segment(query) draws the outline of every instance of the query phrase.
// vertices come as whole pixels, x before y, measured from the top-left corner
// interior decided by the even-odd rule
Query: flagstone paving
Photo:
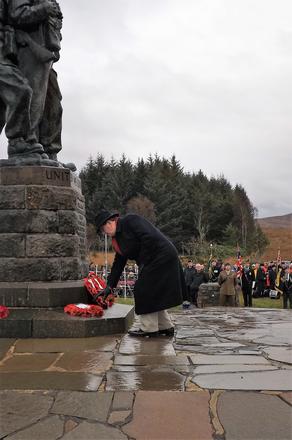
[[[231,393],[223,393],[219,398],[217,407],[218,415],[225,429],[225,436],[226,440],[276,440],[274,439],[289,440],[291,437],[291,408],[282,401],[276,396],[257,393],[229,392]]]
[[[176,329],[174,338],[161,337],[148,339],[131,338],[127,335],[116,335],[79,339],[0,339],[0,439],[39,440],[70,439],[129,440],[251,440],[292,440],[292,341],[291,322],[292,314],[291,310],[211,308],[179,311],[172,314]]]

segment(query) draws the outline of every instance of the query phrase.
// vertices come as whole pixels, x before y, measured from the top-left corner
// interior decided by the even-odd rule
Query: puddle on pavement
[[[68,373],[50,372],[28,373],[25,372],[21,373],[0,373],[0,389],[12,390],[65,390],[88,391],[96,391],[102,382],[102,376],[98,376],[91,374],[70,372]]]
[[[172,338],[161,337],[157,338],[143,338],[133,337],[126,335],[122,340],[119,349],[119,354],[140,354],[168,356],[174,356],[175,352],[172,343]]]
[[[131,390],[164,391],[183,391],[185,378],[184,376],[172,370],[164,368],[136,368],[136,371],[123,373],[123,372],[111,370],[107,374],[106,391],[127,391]]]
[[[85,372],[89,372],[97,374],[101,374],[108,370],[112,364],[111,360],[113,357],[113,353],[90,351],[85,351],[79,352],[64,353],[60,359],[56,362],[55,367],[60,368],[67,371]]]
[[[3,353],[7,352],[11,346],[15,343],[16,340],[15,339],[5,338],[0,338],[0,352]]]
[[[58,354],[51,354],[39,353],[41,354],[21,355],[15,355],[4,362],[2,364],[0,367],[0,371],[16,372],[29,371],[35,372],[42,371],[49,367],[57,358]]]
[[[116,355],[114,361],[114,365],[130,365],[137,366],[160,365],[189,365],[189,361],[187,356],[168,356],[136,355],[138,356],[131,355],[127,356],[123,355]]]
[[[114,336],[98,336],[100,337],[78,338],[65,338],[67,339],[59,338],[35,339],[17,340],[15,351],[25,353],[40,353],[44,352],[51,353],[58,353],[91,350],[111,352],[114,350],[120,337]]]

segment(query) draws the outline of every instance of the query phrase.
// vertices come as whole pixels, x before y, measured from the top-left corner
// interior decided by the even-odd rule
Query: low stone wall
[[[198,297],[198,307],[201,308],[208,307],[219,306],[219,299],[220,287],[218,283],[207,283],[205,284],[201,284],[199,288]]]

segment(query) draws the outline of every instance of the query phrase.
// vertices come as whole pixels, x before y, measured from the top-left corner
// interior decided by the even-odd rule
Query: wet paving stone
[[[112,363],[113,354],[109,352],[85,351],[81,352],[76,352],[64,353],[60,359],[56,363],[54,367],[58,369],[61,368],[62,370],[76,372],[85,372],[98,374],[102,374],[106,371],[111,367]]]
[[[97,376],[92,374],[84,373],[66,372],[68,373],[50,372],[30,372],[16,373],[4,372],[0,374],[0,389],[5,390],[67,390],[90,391],[96,391],[99,387],[102,381],[102,376]]]
[[[130,392],[115,392],[112,404],[112,409],[115,410],[128,410],[132,409],[133,402],[134,398],[134,393]]]
[[[15,339],[5,338],[0,338],[0,353],[6,353],[14,344],[16,340]]]
[[[195,338],[206,337],[210,337],[214,336],[214,331],[209,329],[205,329],[199,328],[201,329],[186,327],[182,327],[180,328],[179,328],[176,334],[176,340],[181,339]]]
[[[72,419],[67,419],[64,426],[64,433],[66,433],[71,431],[77,427],[78,425],[78,423]]]
[[[173,356],[163,356],[139,355],[135,356],[131,355],[128,356],[124,355],[116,355],[114,361],[114,365],[144,366],[151,365],[189,365],[190,363],[187,356],[183,355]]]
[[[280,395],[283,400],[284,400],[292,406],[292,392],[284,392],[286,393],[281,393]],[[292,421],[291,422],[292,424]],[[292,427],[291,428],[292,430]]]
[[[171,356],[175,356],[175,351],[172,342],[172,338],[161,337],[159,338],[147,338],[131,337],[127,335],[123,337],[119,348],[119,354],[135,354],[150,355]]]
[[[0,391],[0,438],[24,428],[36,422],[47,415],[50,408],[53,402],[53,397],[40,392],[26,393],[14,391]]]
[[[205,374],[197,375],[191,379],[193,382],[202,388],[209,389],[236,390],[255,390],[262,391],[260,390],[291,391],[292,389],[292,370],[274,370],[272,371],[250,372],[231,373],[211,374]]]
[[[30,339],[17,340],[15,347],[15,351],[19,353],[56,353],[71,352],[78,351],[76,352],[91,350],[111,352],[115,349],[120,338],[116,335],[112,336],[103,336],[84,338],[66,338]]]
[[[273,323],[265,322],[251,328],[243,327],[245,328],[240,327],[231,333],[230,333],[229,337],[234,341],[247,342],[251,342],[256,344],[276,346],[287,346],[292,344],[292,323],[288,322],[279,323]],[[223,331],[218,332],[218,336],[224,337],[228,336]]]
[[[177,346],[182,345],[186,346],[189,345],[201,346],[202,345],[208,346],[218,344],[218,339],[214,337],[199,337],[195,338],[188,338],[176,339],[176,344]]]
[[[20,372],[27,371],[36,372],[44,370],[54,363],[57,358],[57,354],[50,354],[43,353],[39,354],[19,355],[15,355],[7,359],[0,366],[0,372]]]
[[[290,364],[292,365],[292,347],[268,347],[262,350],[268,356],[268,358],[276,361],[285,363]]]
[[[113,393],[110,392],[106,393],[94,393],[72,392],[59,392],[52,408],[50,412],[54,414],[59,414],[94,420],[101,422],[106,422],[113,397]]]
[[[5,338],[0,338],[0,362],[6,357],[7,353],[12,346],[13,348],[14,342],[15,344],[15,339]]]
[[[236,342],[219,342],[218,340],[218,342],[210,344],[201,344],[204,346],[210,348],[218,348],[230,350],[234,350],[240,348],[244,348],[245,346]]]
[[[129,424],[123,426],[123,431],[131,438],[138,440],[152,439],[153,440],[212,440],[212,430],[209,418],[209,393],[205,392],[186,393],[170,392],[164,392],[138,392],[135,399],[133,419]]]
[[[112,370],[107,373],[106,378],[106,390],[109,391],[145,390],[150,391],[159,391],[163,390],[180,391],[184,390],[185,377],[177,372],[166,367],[154,368],[150,368],[136,367],[136,371],[130,372],[123,372]]]
[[[118,425],[125,424],[128,418],[131,416],[132,412],[128,410],[126,411],[115,411],[111,413],[109,418],[108,421],[109,424]]]
[[[219,365],[202,365],[194,368],[194,374],[207,374],[227,372],[232,372],[237,373],[235,372],[254,371],[268,371],[275,370],[279,369],[275,366],[267,365],[253,364],[255,365],[237,364],[231,364],[223,365],[217,364]]]
[[[127,365],[117,365],[113,367],[114,371],[125,372],[127,371],[131,372],[135,372],[137,368],[137,366]]]
[[[176,344],[175,342],[174,347],[177,353],[187,352],[191,354],[191,353],[206,354],[210,354],[225,355],[228,351],[230,354],[230,350],[218,347],[212,347],[197,345],[186,345]]]
[[[42,420],[30,427],[20,431],[12,436],[9,436],[9,440],[38,440],[36,439],[43,440],[57,440],[62,436],[64,428],[64,422],[57,416],[52,416],[46,418]]]
[[[195,324],[198,323],[196,319],[192,316],[191,315],[189,316],[184,312],[180,314],[176,313],[173,313],[172,316],[172,321],[178,326],[190,326],[195,327]]]
[[[119,429],[112,427],[106,426],[100,423],[93,424],[86,422],[82,422],[80,425],[62,437],[62,440],[89,440],[93,439],[104,440],[128,440],[127,436],[122,433]]]
[[[261,356],[237,355],[236,354],[232,355],[228,354],[224,355],[207,355],[201,354],[203,355],[197,354],[199,355],[191,355],[190,358],[194,365],[203,365],[226,364],[262,364],[266,364],[270,365],[270,362]]]
[[[281,400],[276,396],[266,395],[259,393],[229,392],[225,392],[219,398],[217,406],[217,410],[219,418],[225,429],[225,440],[287,440],[291,439],[291,418],[292,416],[291,407]]]

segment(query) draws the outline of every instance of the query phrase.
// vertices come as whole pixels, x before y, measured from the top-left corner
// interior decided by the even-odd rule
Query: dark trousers
[[[199,289],[191,289],[191,302],[197,307],[198,290]]]
[[[285,309],[289,308],[292,309],[292,293],[288,293],[284,292],[283,295],[283,308]],[[289,306],[288,308],[288,304],[289,302]]]
[[[22,140],[27,141],[30,135],[30,107],[32,95],[32,91],[26,80],[21,73],[18,68],[8,65],[0,64],[0,134],[6,123],[5,131],[6,135],[9,140]],[[10,152],[8,149],[8,156]]]
[[[258,281],[256,284],[256,288],[254,293],[254,297],[260,297],[264,296],[265,285],[264,281]]]
[[[242,290],[244,302],[244,306],[247,307],[252,307],[252,288],[251,286],[249,287],[242,287]]]
[[[192,298],[191,300],[191,290],[190,285],[186,285],[186,297],[184,298],[183,299],[187,301],[191,302]]]

